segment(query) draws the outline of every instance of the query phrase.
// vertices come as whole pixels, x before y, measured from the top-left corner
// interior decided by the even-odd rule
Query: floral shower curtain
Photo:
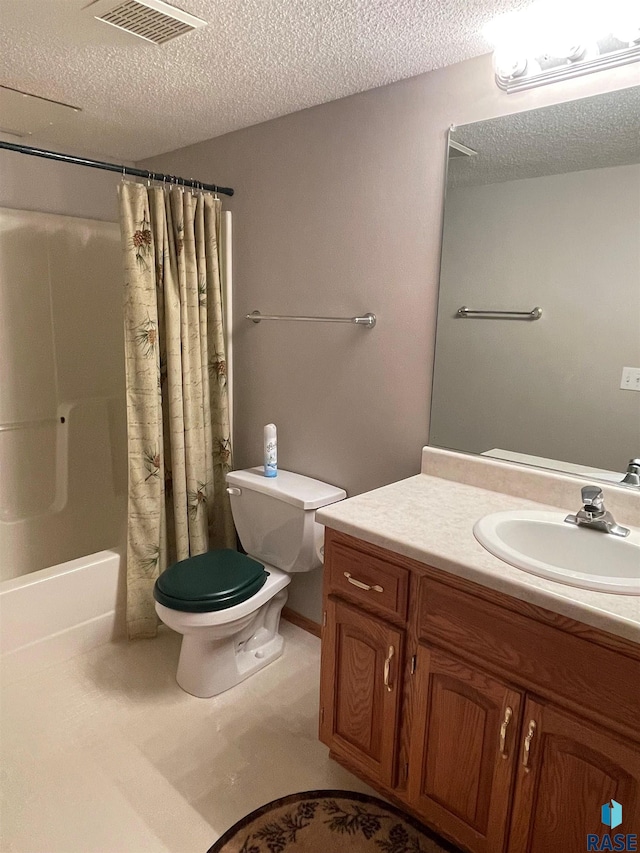
[[[224,478],[231,465],[231,453],[218,246],[222,203],[209,193],[192,193],[180,188],[149,187],[123,181],[119,190],[120,214],[125,273],[124,308],[129,470],[127,562],[127,622],[129,638],[156,636],[157,622],[152,592],[156,577],[171,563],[215,548],[235,547],[235,535]]]

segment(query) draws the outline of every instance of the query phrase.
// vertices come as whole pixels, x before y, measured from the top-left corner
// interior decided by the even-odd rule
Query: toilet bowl
[[[195,696],[207,698],[229,689],[280,656],[283,649],[283,639],[277,630],[280,614],[287,597],[286,588],[291,580],[290,576],[272,567],[265,567],[269,576],[263,587],[251,599],[220,611],[202,612],[179,611],[156,602],[156,610],[163,623],[183,636],[176,680],[185,691]]]
[[[291,573],[308,571],[322,564],[323,527],[315,521],[315,509],[347,497],[344,491],[328,484],[290,472],[279,471],[277,478],[265,478],[261,467],[228,473],[227,480],[232,511],[239,538],[248,555],[226,550],[215,551],[184,560],[171,567],[158,578],[154,590],[156,612],[163,623],[183,636],[176,679],[181,688],[194,696],[209,698],[229,689],[278,658],[282,654],[284,641],[278,629],[282,608],[286,602]]]

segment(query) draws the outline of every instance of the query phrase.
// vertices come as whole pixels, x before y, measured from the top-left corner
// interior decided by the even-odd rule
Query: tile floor
[[[284,621],[285,650],[283,657],[232,690],[213,699],[197,699],[183,692],[174,681],[181,638],[164,627],[156,640],[111,643],[3,687],[0,693],[0,763],[1,771],[0,852],[9,853],[204,853],[220,834],[242,816],[265,802],[295,791],[323,788],[369,791],[368,787],[328,758],[328,749],[317,740],[320,640]]]

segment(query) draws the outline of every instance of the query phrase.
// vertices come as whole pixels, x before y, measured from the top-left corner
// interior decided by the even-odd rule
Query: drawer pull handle
[[[500,728],[500,732],[499,747],[501,756],[506,759],[508,755],[506,751],[506,744],[507,730],[513,714],[512,708],[507,705],[504,718]]]
[[[389,647],[387,656],[385,660],[384,667],[384,686],[386,687],[387,691],[392,692],[393,687],[390,683],[390,673],[391,661],[394,655],[395,651],[393,645],[389,646]]]
[[[531,744],[536,728],[536,724],[534,720],[530,720],[527,734],[524,739],[523,756],[523,764],[526,773],[530,771],[529,763],[530,757],[530,750]]]
[[[350,583],[357,587],[366,591],[370,591],[372,590],[380,593],[384,592],[383,587],[377,584],[373,585],[367,584],[352,577],[351,573],[345,571],[344,576],[348,581]]]

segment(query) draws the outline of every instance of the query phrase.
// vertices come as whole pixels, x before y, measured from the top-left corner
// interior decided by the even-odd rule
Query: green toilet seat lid
[[[263,586],[269,575],[262,564],[244,554],[228,549],[223,549],[209,552],[177,562],[165,570],[157,579],[153,592],[155,600],[167,607],[184,612],[209,612],[227,609],[248,600]]]

